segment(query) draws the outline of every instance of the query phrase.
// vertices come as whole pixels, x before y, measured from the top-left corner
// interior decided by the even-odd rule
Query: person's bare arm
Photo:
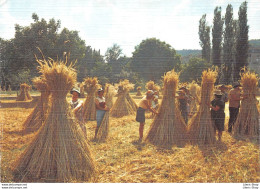
[[[147,102],[149,101],[144,101],[144,105],[145,103],[146,107],[149,107],[147,108],[155,114],[159,114],[158,113],[155,109],[153,109],[149,103]]]
[[[99,110],[103,110],[108,111],[109,109],[106,105],[105,108],[104,108],[99,105],[99,101],[97,99],[95,100],[96,108]]]

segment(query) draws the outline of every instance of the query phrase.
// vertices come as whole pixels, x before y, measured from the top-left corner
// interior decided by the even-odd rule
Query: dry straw
[[[38,91],[42,92],[41,93],[41,95],[36,106],[29,116],[28,116],[26,120],[23,124],[24,129],[26,133],[29,132],[33,132],[38,130],[41,126],[46,118],[46,114],[48,107],[48,103],[49,99],[50,91],[45,80],[44,79],[40,77],[37,77],[33,79],[33,82]]]
[[[16,101],[25,101],[32,100],[32,98],[29,93],[30,86],[28,84],[24,83],[22,84],[20,84],[20,93],[17,97]]]
[[[141,86],[138,86],[137,88],[137,92],[136,96],[142,96],[141,90]]]
[[[179,75],[174,70],[167,72],[164,77],[163,98],[161,104],[159,108],[159,114],[156,116],[151,125],[147,135],[146,140],[155,145],[162,146],[171,146],[175,144],[178,145],[184,145],[187,139],[186,125],[183,119],[176,103],[176,97],[175,97],[179,79]]]
[[[193,81],[189,84],[189,88],[190,94],[192,97],[190,105],[190,110],[192,114],[196,113],[198,109],[199,102],[199,98],[200,94],[199,95],[200,90],[200,86],[194,81]]]
[[[107,111],[106,112],[104,115],[103,119],[99,128],[97,134],[96,140],[99,142],[103,142],[107,139],[109,131],[109,119],[110,113],[111,112]],[[110,108],[113,106],[113,98],[115,95],[116,94],[115,89],[112,85],[108,84],[106,84],[105,91],[105,95],[106,105],[109,109]]]
[[[134,86],[135,85],[131,83],[127,80],[123,80],[122,82],[121,80],[117,87],[118,88],[117,99],[110,112],[112,117],[121,117],[129,115],[133,115],[135,114],[137,109],[137,105],[136,104],[132,98],[129,93],[130,90],[133,90]]]
[[[242,99],[239,113],[236,121],[234,125],[234,136],[238,137],[242,137],[257,138],[259,137],[259,112],[257,106],[258,101],[257,103],[256,95],[258,87],[257,88],[258,84],[259,78],[257,74],[247,71],[241,75],[241,82],[243,93],[244,98]]]
[[[200,105],[198,111],[192,118],[189,123],[189,132],[190,138],[192,143],[201,144],[213,144],[215,141],[215,133],[212,120],[211,121],[210,104],[211,100],[213,96],[214,83],[215,83],[217,75],[217,72],[210,69],[203,71],[202,76],[201,97]]]
[[[48,61],[44,59],[43,61],[36,59],[40,64],[40,70],[51,92],[50,107],[47,117],[43,125],[32,141],[13,166],[14,175],[15,181],[24,182],[82,182],[89,181],[95,174],[95,168],[89,146],[80,127],[76,123],[69,105],[66,99],[66,96],[76,82],[76,73],[71,64],[69,65],[65,62],[57,62],[50,59]]]
[[[159,93],[160,88],[161,87],[157,85],[153,82],[155,81],[151,81],[151,80],[147,82],[146,85],[146,89],[149,90],[158,91]]]
[[[85,82],[85,89],[87,93],[87,96],[83,104],[83,115],[84,121],[92,120],[96,120],[96,107],[95,103],[96,93],[99,87],[100,87],[98,83],[98,79],[95,77],[92,78],[90,77],[86,78],[85,78],[84,84]]]

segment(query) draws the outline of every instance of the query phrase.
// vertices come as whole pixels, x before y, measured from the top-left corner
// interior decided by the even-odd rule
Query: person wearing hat
[[[157,114],[158,114],[157,111],[152,108],[151,104],[152,98],[153,100],[154,92],[152,90],[148,90],[146,93],[146,96],[143,97],[139,103],[139,108],[138,106],[136,117],[136,121],[140,123],[139,130],[139,142],[141,142],[143,138],[143,133],[145,122],[145,110],[150,110],[152,113]]]
[[[228,102],[228,93],[226,92],[227,90],[227,88],[224,84],[220,86],[219,89],[221,91],[222,95],[221,99],[224,103]]]
[[[230,90],[229,97],[229,117],[228,128],[228,132],[230,133],[232,132],[232,128],[237,118],[237,116],[239,112],[241,96],[241,93],[240,89],[241,85],[237,82],[235,82],[233,86],[233,89]]]
[[[97,96],[95,100],[96,109],[96,113],[97,127],[96,127],[94,139],[96,139],[97,133],[102,121],[106,111],[109,111],[109,109],[106,105],[105,101],[104,92],[103,88],[100,88],[97,93]]]
[[[79,100],[80,94],[80,90],[76,88],[73,88],[70,93],[72,94],[72,100],[70,101],[70,105],[75,116],[86,138],[86,127],[84,126],[83,117],[82,107],[83,105],[83,101]]]
[[[211,112],[211,116],[214,126],[216,132],[217,129],[218,133],[218,140],[221,141],[222,133],[224,131],[225,113],[224,111],[225,105],[223,101],[221,99],[223,95],[219,89],[217,92],[216,90],[214,94],[215,98],[215,99],[211,101],[211,106],[210,104]]]

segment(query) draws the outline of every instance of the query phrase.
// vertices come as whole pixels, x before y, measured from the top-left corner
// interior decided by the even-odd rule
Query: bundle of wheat
[[[97,134],[96,139],[98,142],[103,142],[107,139],[109,130],[109,118],[110,114],[107,110],[104,116],[100,126],[99,127]],[[115,89],[112,85],[108,84],[106,84],[105,91],[106,106],[109,108],[111,108],[113,105],[113,98],[115,95],[116,94]]]
[[[20,93],[17,97],[16,101],[24,101],[31,100],[32,98],[29,93],[30,86],[28,84],[24,83],[22,84],[20,84]]]
[[[138,106],[134,100],[131,96],[129,92],[126,94],[126,98],[129,103],[134,111],[136,112],[138,108]],[[134,84],[130,83],[129,80],[124,80],[126,86],[127,84],[128,86],[129,91],[134,89]]]
[[[39,100],[36,106],[23,124],[24,130],[26,133],[29,132],[33,132],[38,130],[41,126],[46,118],[47,108],[48,110],[48,104],[50,92],[46,82],[43,78],[39,77],[37,77],[33,79],[33,82],[38,91],[42,92]]]
[[[146,85],[146,89],[149,90],[155,91],[159,92],[160,90],[160,86],[155,84],[153,80],[152,82],[151,80],[147,82]]]
[[[200,89],[198,88],[200,88],[198,84],[196,82],[192,81],[189,85],[189,88],[190,94],[192,98],[191,97],[190,110],[191,114],[195,114],[197,112],[199,103],[199,97],[198,92]]]
[[[95,101],[96,93],[98,89],[101,86],[98,84],[98,80],[96,77],[90,78],[92,77],[89,77],[85,79],[84,83],[85,89],[87,93],[87,96],[83,104],[83,117],[85,122],[89,120],[96,120],[96,108]]]
[[[84,98],[85,97],[85,93],[84,84],[85,86],[84,82],[83,82],[79,84],[80,92],[80,98]]]
[[[201,96],[200,105],[198,111],[192,118],[189,123],[189,135],[192,143],[203,144],[213,144],[215,141],[215,133],[213,125],[211,118],[210,107],[210,103],[213,96],[214,83],[215,83],[217,76],[217,72],[210,69],[208,70],[203,71],[202,76]]]
[[[187,136],[186,126],[175,100],[176,91],[178,84],[179,79],[179,75],[173,70],[166,73],[165,77],[164,75],[163,98],[161,104],[159,108],[159,114],[156,116],[151,125],[147,135],[146,140],[150,142],[155,145],[162,146],[171,146],[175,144],[178,145],[184,145],[186,142],[188,137]]]
[[[136,96],[142,96],[141,90],[141,86],[138,86],[137,88],[137,92]]]
[[[123,81],[119,81],[121,82],[117,85],[118,91],[117,95],[118,95],[117,99],[110,112],[110,113],[112,117],[122,117],[128,115],[133,115],[136,113],[136,109],[137,105],[135,104],[130,104],[134,102],[135,103],[132,98],[130,99],[129,98],[129,91],[133,89],[134,88],[134,84],[129,83],[128,79]],[[130,102],[131,100],[132,99],[132,102]]]
[[[239,137],[258,138],[259,136],[259,112],[257,108],[258,100],[257,102],[256,96],[258,85],[259,78],[257,74],[247,71],[241,75],[241,82],[243,93],[243,97],[241,103],[239,114],[238,113],[237,119],[234,125],[234,135],[235,137]]]
[[[20,182],[76,182],[89,181],[95,174],[95,167],[91,155],[89,146],[80,127],[77,125],[65,96],[71,89],[76,81],[76,73],[71,64],[69,65],[65,62],[57,62],[50,59],[48,61],[44,59],[43,61],[36,59],[40,64],[40,72],[44,75],[42,76],[51,92],[50,109],[42,126],[32,141],[13,166],[14,179]]]

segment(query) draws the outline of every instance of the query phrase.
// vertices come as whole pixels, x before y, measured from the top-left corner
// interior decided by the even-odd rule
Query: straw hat
[[[216,90],[214,93],[215,96],[222,96],[222,94],[220,90]]]
[[[77,92],[80,97],[80,89],[76,88],[74,88],[70,91],[71,95],[73,92]]]

